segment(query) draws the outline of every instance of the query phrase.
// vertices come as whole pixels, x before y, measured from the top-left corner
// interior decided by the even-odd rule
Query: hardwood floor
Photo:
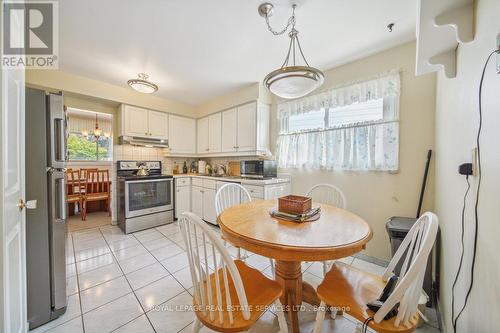
[[[111,225],[111,218],[107,212],[93,212],[87,214],[87,219],[82,222],[80,214],[71,215],[67,220],[68,232],[73,232],[93,228],[109,225]]]

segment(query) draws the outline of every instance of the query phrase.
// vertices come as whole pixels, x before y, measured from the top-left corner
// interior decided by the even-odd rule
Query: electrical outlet
[[[496,70],[497,74],[500,74],[500,53],[498,52],[497,51],[496,58]],[[498,33],[496,37],[496,46],[497,50],[500,50],[500,33]]]
[[[472,160],[471,158],[472,164],[472,176],[477,176],[478,174],[478,160],[477,147],[472,149]]]

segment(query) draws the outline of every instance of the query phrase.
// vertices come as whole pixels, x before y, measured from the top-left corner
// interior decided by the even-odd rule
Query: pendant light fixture
[[[138,73],[138,78],[134,79],[131,79],[127,81],[128,85],[133,89],[139,92],[148,94],[156,92],[158,90],[158,86],[152,82],[148,81],[149,75],[148,75],[144,73]]]
[[[320,87],[324,81],[324,76],[321,71],[309,65],[302,51],[298,36],[298,32],[295,28],[296,19],[295,18],[295,11],[296,5],[292,5],[292,15],[289,19],[285,27],[280,31],[273,30],[269,22],[269,17],[273,15],[274,6],[270,3],[264,3],[259,6],[258,11],[260,15],[265,18],[269,31],[275,35],[281,35],[285,33],[291,28],[288,34],[290,41],[287,54],[285,60],[280,68],[269,73],[264,79],[264,85],[274,94],[279,97],[287,99],[300,98],[310,93]],[[299,55],[302,59],[305,65],[299,65],[295,62]]]
[[[91,136],[95,137],[96,141],[97,141],[103,136],[106,138],[108,138],[112,135],[108,132],[104,132],[100,129],[98,121],[98,116],[96,112],[95,119],[96,117],[95,123],[95,127],[89,134],[89,131],[87,130],[82,130],[81,132],[82,136],[87,137],[90,135]]]

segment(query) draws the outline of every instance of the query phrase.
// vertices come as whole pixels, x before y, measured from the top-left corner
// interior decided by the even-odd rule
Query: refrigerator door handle
[[[59,215],[58,219],[62,220],[66,220],[67,217],[66,212],[66,182],[65,177],[58,179],[59,191],[60,195],[59,196],[59,201],[58,205],[59,205],[58,209]]]
[[[66,184],[64,171],[55,169],[51,169],[49,172],[50,185],[49,186],[50,191],[49,195],[50,207],[49,235],[50,239],[50,264],[51,286],[51,301],[53,309],[60,309],[66,306],[67,302],[66,297],[66,267],[65,262],[66,220]]]
[[[49,94],[47,97],[47,103],[48,121],[47,125],[48,139],[48,145],[49,167],[60,169],[64,168],[67,159],[66,152],[67,149],[66,130],[67,123],[65,114],[62,95],[56,94]]]
[[[55,120],[54,118],[55,124],[55,128],[57,132],[58,137],[56,147],[57,145],[56,160],[59,161],[63,161],[63,162],[67,160],[66,153],[67,148],[66,135],[66,129],[65,131],[66,122],[65,120],[60,118],[56,118]]]

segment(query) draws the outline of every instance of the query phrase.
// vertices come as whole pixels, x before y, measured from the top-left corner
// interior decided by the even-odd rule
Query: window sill
[[[84,160],[78,161],[80,160],[71,160],[67,162],[67,166],[78,165],[94,165],[111,166],[113,163],[113,161],[98,161]]]

